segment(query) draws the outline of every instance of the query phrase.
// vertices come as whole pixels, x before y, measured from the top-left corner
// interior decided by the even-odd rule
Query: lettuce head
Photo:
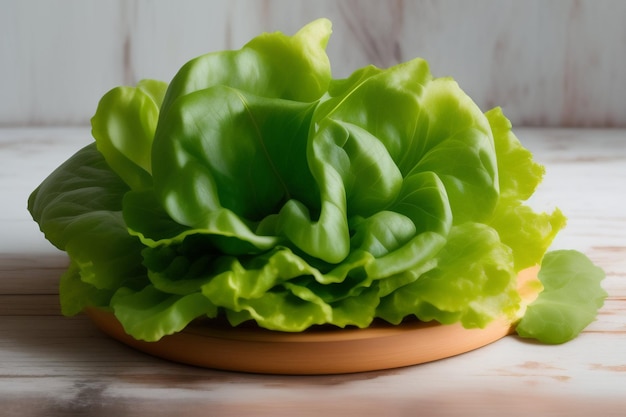
[[[33,192],[27,206],[49,242],[68,253],[71,262],[60,283],[62,313],[73,316],[89,306],[110,310],[133,338],[152,341],[184,329],[193,319],[224,317],[234,326],[251,321],[266,329],[296,333],[316,325],[368,327],[375,319],[397,324],[409,317],[480,328],[503,316],[520,323],[520,334],[555,344],[571,339],[592,320],[606,295],[599,285],[604,273],[580,253],[569,251],[545,255],[552,240],[566,222],[562,212],[537,213],[525,204],[543,177],[544,170],[511,132],[511,125],[499,107],[483,113],[452,78],[434,78],[425,59],[416,59],[384,69],[368,65],[344,79],[334,79],[325,49],[331,33],[331,22],[320,18],[291,36],[265,32],[237,50],[208,53],[186,63],[169,83],[151,80],[114,88],[103,96],[91,121],[94,142],[77,151]],[[542,263],[542,295],[520,317],[523,303],[516,280],[519,271]]]

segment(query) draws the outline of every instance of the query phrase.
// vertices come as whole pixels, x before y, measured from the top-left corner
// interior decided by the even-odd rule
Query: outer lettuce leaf
[[[527,206],[519,203],[512,203],[508,205],[500,204],[489,224],[497,230],[503,243],[507,244],[513,250],[516,271],[536,265],[541,264],[544,255],[558,232],[565,226],[566,218],[559,209],[555,209],[553,213],[537,213]]]
[[[114,291],[109,289],[100,289],[89,283],[82,280],[80,268],[73,260],[67,269],[60,278],[59,288],[61,311],[63,315],[72,316],[80,313],[87,307],[91,307],[108,308]]]
[[[511,130],[511,123],[504,115],[499,107],[486,112],[486,116],[492,128],[497,155],[500,187],[500,196],[492,217],[488,223],[497,230],[503,243],[507,244],[513,251],[517,271],[540,264],[544,255],[558,232],[565,226],[566,219],[560,210],[556,209],[551,214],[543,213],[538,213],[524,203],[533,193],[541,181],[545,171],[544,167],[534,161],[531,152],[522,146]]]
[[[483,327],[492,320],[501,317],[513,317],[519,306],[520,298],[516,290],[516,274],[514,270],[511,250],[500,242],[496,231],[481,223],[465,223],[452,229],[445,248],[435,256],[438,265],[413,282],[400,288],[382,299],[377,314],[391,323],[400,323],[405,316],[414,315],[424,321],[434,320],[446,324],[460,322],[466,327]]]
[[[531,152],[523,146],[512,131],[512,124],[504,115],[501,108],[497,107],[485,113],[493,133],[495,149],[497,156],[497,169],[500,174],[499,179],[500,201],[516,200],[521,201],[527,200],[535,191],[542,179],[546,169],[534,160]]]
[[[134,291],[127,288],[122,288],[116,293],[111,302],[115,315],[122,324],[126,332],[139,340],[153,341],[158,340],[162,337],[180,331],[194,319],[201,316],[212,317],[217,316],[217,308],[198,292],[183,296],[164,293],[149,285],[138,291]]]
[[[166,83],[153,80],[143,80],[138,83],[136,87],[116,87],[103,96],[99,103],[96,113],[92,119],[92,134],[96,140],[98,149],[103,155],[109,166],[133,189],[142,189],[151,187],[151,155],[152,143],[159,115],[159,109],[167,87]]]
[[[325,272],[309,264],[306,260],[284,247],[279,247],[265,254],[249,257],[237,257],[225,255],[216,255],[208,238],[200,234],[190,235],[180,243],[144,249],[144,263],[150,270],[149,277],[153,287],[160,292],[184,296],[201,291],[212,304],[222,309],[234,325],[246,320],[254,320],[262,326],[270,329],[286,331],[300,331],[314,324],[352,325],[365,327],[374,319],[379,297],[378,284],[391,288],[399,281],[392,278],[363,275],[362,270],[372,266],[373,257],[365,251],[354,251],[350,258],[335,268]],[[424,254],[441,245],[441,241],[424,239],[421,249]],[[432,262],[424,261],[422,265],[412,265],[412,271],[426,271],[434,266]],[[347,305],[360,308],[348,314]],[[419,277],[417,272],[412,280]],[[396,282],[385,283],[389,279]]]
[[[28,208],[47,238],[60,249],[66,251],[72,260],[72,264],[62,280],[60,298],[63,311],[73,315],[88,302],[78,301],[79,294],[101,306],[114,290],[123,285],[135,287],[145,285],[145,270],[142,265],[141,244],[138,239],[128,234],[127,227],[122,218],[122,198],[128,187],[108,166],[93,143],[80,150],[51,174],[30,196]]]

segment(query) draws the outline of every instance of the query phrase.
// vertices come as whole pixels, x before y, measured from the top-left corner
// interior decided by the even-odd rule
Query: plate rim
[[[89,307],[83,310],[98,329],[112,338],[135,349],[159,358],[188,365],[219,370],[266,374],[309,375],[340,374],[373,371],[417,365],[459,355],[488,345],[514,332],[514,323],[506,318],[495,319],[483,328],[464,328],[460,323],[448,324],[410,320],[397,325],[377,323],[367,328],[318,328],[301,332],[283,332],[264,329],[257,326],[230,327],[222,325],[210,325],[211,321],[194,322],[180,332],[165,336],[154,342],[138,340],[127,334],[112,312],[101,308]],[[523,298],[521,310],[537,295],[528,293],[527,283],[537,279],[538,266],[522,270],[518,275],[518,288]]]
[[[432,322],[411,322],[395,325],[357,329],[341,329],[315,332],[285,333],[255,329],[235,328],[231,330],[189,327],[178,333],[166,336],[155,342],[138,340],[127,334],[112,312],[89,307],[85,312],[98,329],[110,337],[141,352],[163,359],[188,365],[219,370],[266,374],[307,375],[342,374],[390,369],[422,364],[462,354],[483,347],[511,334],[513,325],[506,319],[495,320],[484,328],[467,329],[458,323],[446,325]]]

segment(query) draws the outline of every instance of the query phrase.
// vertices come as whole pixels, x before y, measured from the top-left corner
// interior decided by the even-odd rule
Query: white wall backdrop
[[[323,16],[332,19],[334,30],[328,49],[335,77],[347,76],[352,70],[370,63],[384,67],[419,56],[427,58],[435,76],[453,76],[484,110],[500,104],[516,125],[569,126],[626,126],[626,0],[604,0],[300,0],[0,0],[0,126],[80,125],[88,123],[102,94],[119,84],[133,84],[141,78],[170,79],[185,61],[203,53],[224,49],[236,49],[261,32],[278,30],[291,34],[310,20]]]

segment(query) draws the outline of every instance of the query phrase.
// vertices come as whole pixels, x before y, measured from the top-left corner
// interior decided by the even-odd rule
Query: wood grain
[[[427,58],[435,76],[453,76],[484,110],[501,105],[516,125],[626,127],[626,78],[622,75],[626,60],[626,24],[626,3],[620,0],[566,0],[547,2],[540,0],[411,1],[345,0],[233,0],[157,2],[146,0],[75,1],[3,0],[0,16],[0,56],[3,63],[0,67],[0,126],[87,124],[101,96],[115,86],[133,84],[145,77],[168,81],[187,60],[208,52],[239,48],[253,37],[265,31],[281,31],[291,34],[314,18],[329,17],[334,23],[334,33],[328,48],[335,76],[345,77],[357,68],[370,64],[386,67],[417,57]]]
[[[217,371],[173,363],[138,352],[103,335],[84,315],[69,318],[58,315],[57,282],[66,264],[66,257],[48,244],[25,212],[25,198],[57,161],[67,158],[88,136],[88,130],[0,130],[0,193],[3,197],[3,209],[0,213],[0,322],[0,415],[5,416],[76,416],[80,415],[161,416],[247,416],[315,415],[404,416],[422,414],[437,416],[463,415],[500,416],[621,416],[626,408],[626,221],[624,214],[626,174],[625,130],[517,129],[518,136],[547,168],[546,178],[533,200],[535,206],[551,208],[558,204],[569,217],[568,227],[560,234],[554,246],[583,250],[608,273],[603,285],[610,294],[596,320],[576,339],[563,345],[546,346],[510,336],[488,346],[466,354],[431,363],[392,370],[328,376],[275,376]],[[30,167],[24,170],[9,167]]]

